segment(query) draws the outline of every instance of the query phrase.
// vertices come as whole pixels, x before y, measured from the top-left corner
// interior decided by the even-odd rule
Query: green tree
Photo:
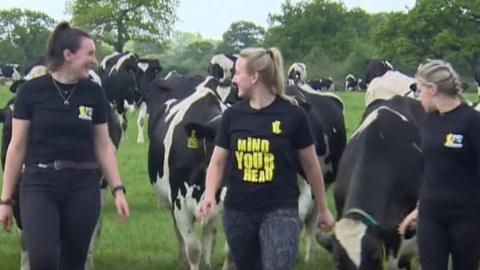
[[[28,59],[38,55],[44,53],[46,49],[46,45],[51,29],[55,22],[53,19],[44,13],[30,10],[14,8],[15,9],[0,10],[0,48],[2,52],[1,60],[7,62],[16,62],[23,63]]]
[[[180,0],[104,0],[100,1],[94,0],[70,0],[67,3],[67,11],[73,15],[72,20],[74,24],[85,28],[102,41],[113,46],[116,51],[122,52],[126,42],[130,40],[161,40],[166,38],[170,33],[176,20],[176,10]]]
[[[264,40],[266,32],[264,28],[255,24],[251,22],[245,21],[239,21],[231,24],[227,31],[223,35],[223,41],[219,46],[218,50],[224,53],[228,53],[232,54],[237,53],[241,50],[248,47],[256,47],[261,46]]]

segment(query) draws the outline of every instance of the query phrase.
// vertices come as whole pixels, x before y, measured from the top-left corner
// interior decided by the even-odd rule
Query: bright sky
[[[205,37],[211,38],[220,39],[231,23],[240,20],[247,20],[263,26],[268,26],[267,18],[269,13],[280,13],[283,0],[180,0],[180,5],[178,11],[179,22],[176,25],[176,29],[181,31],[198,32]],[[57,20],[69,20],[68,16],[64,14],[66,0],[0,0],[0,9],[16,7],[42,11]],[[415,0],[343,0],[348,8],[361,7],[368,11],[373,13],[382,11],[405,10],[414,6]]]

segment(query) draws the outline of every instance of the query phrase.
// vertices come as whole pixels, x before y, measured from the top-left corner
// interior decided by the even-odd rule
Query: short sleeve
[[[107,122],[108,116],[108,111],[109,107],[108,102],[104,93],[103,89],[99,87],[95,87],[94,92],[95,90],[96,96],[96,108],[94,108],[94,113],[92,121],[95,124],[103,124]]]
[[[24,120],[32,120],[33,108],[32,109],[31,95],[31,91],[27,90],[30,89],[24,85],[18,89],[15,98],[13,116],[13,118]]]
[[[226,149],[230,149],[230,135],[229,131],[230,127],[231,109],[230,108],[226,109],[222,115],[222,116],[219,127],[218,128],[215,139],[215,145]]]
[[[292,137],[292,142],[293,146],[297,149],[303,149],[314,144],[314,139],[310,121],[306,113],[303,108],[299,108],[298,112],[296,114],[294,125],[296,127],[293,132]]]

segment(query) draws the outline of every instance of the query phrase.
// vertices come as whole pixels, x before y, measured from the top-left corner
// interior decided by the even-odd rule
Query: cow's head
[[[151,83],[155,80],[162,69],[162,67],[157,59],[150,59],[142,58],[137,61],[136,65],[135,74],[135,79],[137,86],[136,88],[139,92],[141,96],[145,96],[147,93]]]
[[[365,66],[365,74],[364,79],[367,86],[375,78],[383,76],[386,72],[394,69],[391,63],[390,64],[387,60],[371,59],[369,60],[368,60]]]
[[[304,63],[296,62],[298,63],[293,63],[288,70],[288,80],[291,81],[295,84],[297,84],[299,82],[305,82],[307,77],[307,68],[305,64]]]
[[[218,81],[223,86],[230,86],[232,82],[232,79],[234,75],[235,63],[239,56],[227,54],[218,54],[213,56],[210,62],[209,72],[208,73]]]
[[[24,78],[25,79],[20,79],[14,82],[9,88],[12,93],[16,93],[16,92],[20,86],[22,84],[26,81],[30,80],[46,75],[48,71],[45,65],[37,65],[30,68],[29,71]]]

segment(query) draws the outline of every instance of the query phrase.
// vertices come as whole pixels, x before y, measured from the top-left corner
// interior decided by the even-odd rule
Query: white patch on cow
[[[345,80],[352,79],[356,79],[354,75],[352,74],[348,74],[345,79]]]
[[[174,98],[172,99],[167,100],[164,104],[166,107],[165,111],[167,112],[169,111],[171,106],[176,102],[177,102],[177,99]]]
[[[300,81],[305,82],[307,77],[307,68],[305,64],[304,63],[296,62],[297,63],[293,63],[289,68],[287,74],[291,74],[291,72],[297,72],[299,75],[300,73]],[[292,79],[291,77],[290,79]]]
[[[168,73],[164,78],[164,80],[168,80],[171,76],[178,74],[175,70],[173,70],[169,72]]]
[[[143,62],[138,62],[137,65],[141,70],[145,73],[149,67],[149,63]]]
[[[180,102],[169,108],[166,112],[167,114],[165,118],[166,123],[168,123],[168,128],[164,140],[164,150],[165,148],[163,167],[163,177],[162,177],[156,181],[155,185],[159,190],[164,192],[168,189],[168,199],[171,205],[171,193],[169,181],[170,177],[169,165],[170,153],[172,146],[174,131],[177,125],[178,125],[182,122],[185,115],[193,104],[209,94],[216,95],[213,91],[205,86],[213,77],[209,76],[201,84],[196,87],[196,91],[192,94]],[[220,106],[222,111],[226,109],[226,107],[223,103],[219,101]]]
[[[133,53],[129,53],[120,57],[115,65],[113,65],[108,75],[109,76],[110,76],[114,73],[112,72],[118,72],[121,68],[124,62],[131,58],[131,57],[135,57],[135,54]]]
[[[386,106],[380,106],[369,114],[364,120],[362,123],[352,135],[352,138],[361,133],[371,124],[376,120],[381,110],[385,110],[389,111],[393,113],[402,119],[403,121],[408,122],[408,120],[405,116],[398,112]]]
[[[403,257],[408,256],[414,256],[418,255],[417,236],[416,238],[416,235],[408,239],[406,239],[402,237],[400,241],[400,246],[396,257],[394,257],[391,253],[388,259],[388,263],[389,269],[398,269],[398,266],[399,262]]]
[[[415,83],[415,79],[397,71],[387,71],[383,76],[373,79],[369,84],[365,95],[366,105],[367,106],[376,100],[380,99],[387,100],[395,96],[395,95],[404,96],[411,91],[410,86],[411,84]]]
[[[217,88],[216,90],[221,100],[221,101],[225,103],[227,98],[229,95],[231,91],[231,87],[229,86],[217,86]]]
[[[100,65],[103,70],[104,70],[105,72],[106,68],[107,61],[119,54],[121,53],[115,51],[111,54],[103,58],[103,60],[102,60]]]
[[[220,79],[220,82],[224,82],[228,79],[230,79],[234,76],[231,73],[231,71],[234,67],[234,62],[224,54],[217,54],[212,57],[210,63],[212,65],[217,64],[221,67],[222,67],[224,73],[224,77]]]
[[[10,110],[13,112],[14,108],[14,104],[13,103],[9,105]]]
[[[390,69],[393,70],[394,69],[393,66],[389,61],[386,60],[382,62]]]
[[[477,96],[479,96],[480,98],[480,86],[477,86]]]
[[[144,128],[147,115],[147,106],[145,102],[141,102],[141,103],[138,110],[139,111],[137,121],[138,130],[137,143],[139,143],[143,144],[144,142]]]
[[[337,133],[338,132],[336,128],[334,126],[332,129],[333,133]]]
[[[366,225],[360,221],[355,220],[346,218],[342,218],[335,226],[335,236],[345,250],[348,256],[355,266],[359,268],[361,261],[361,254],[362,240],[366,233],[367,229],[367,225]]]
[[[335,99],[341,103],[343,108],[345,108],[344,102],[343,101],[340,97],[333,93],[326,92],[322,92],[314,90],[311,86],[305,83],[298,86],[299,88],[300,89],[307,93],[314,95],[322,96],[326,97],[330,97]]]
[[[36,67],[35,65],[25,77],[25,80],[30,80],[43,76],[47,74],[47,70],[46,66],[42,65],[37,65]]]
[[[422,151],[419,145],[415,143],[412,143],[412,145],[418,152],[422,153]]]
[[[21,79],[21,75],[18,71],[16,67],[14,67],[13,73],[11,77],[12,80],[15,81],[19,80]]]
[[[124,107],[128,112],[132,112],[132,114],[135,110],[135,105],[133,104],[128,103],[125,99],[124,101]]]
[[[102,86],[102,84],[101,80],[99,76],[95,71],[90,69],[89,72],[89,76],[91,77],[91,81],[95,82],[96,83],[100,86]]]

